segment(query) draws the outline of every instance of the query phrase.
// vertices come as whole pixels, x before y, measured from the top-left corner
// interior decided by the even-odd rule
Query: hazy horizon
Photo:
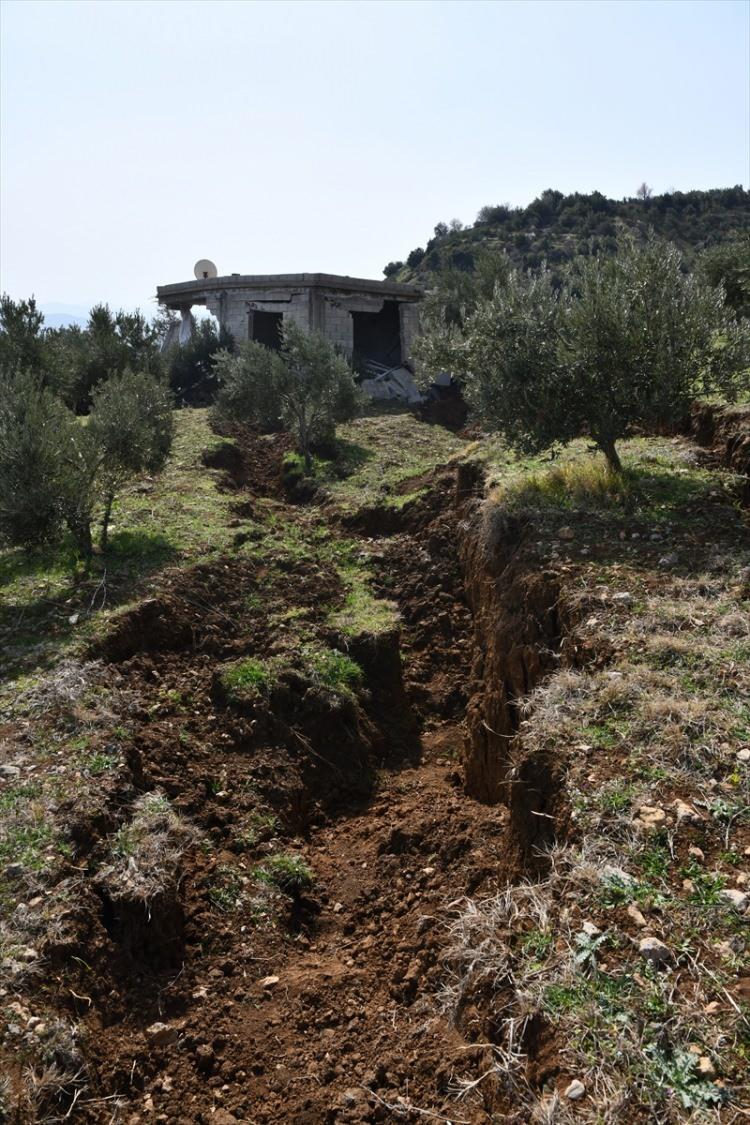
[[[656,193],[749,184],[748,5],[744,0],[569,0],[492,3],[488,0],[385,0],[241,2],[90,0],[3,0],[2,15],[0,287],[17,298],[35,294],[40,305],[73,311],[100,301],[153,313],[155,285],[190,279],[196,258],[211,257],[223,273],[325,272],[380,277],[384,264],[425,243],[439,220],[471,222],[484,204],[525,205],[546,188],[629,197],[645,179]]]

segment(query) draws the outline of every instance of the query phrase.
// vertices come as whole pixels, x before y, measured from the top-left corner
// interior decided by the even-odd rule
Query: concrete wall
[[[253,310],[282,313],[285,322],[291,320],[307,331],[316,330],[322,332],[330,342],[351,356],[353,348],[353,327],[352,312],[379,312],[385,300],[380,295],[301,287],[263,290],[235,288],[206,295],[206,307],[231,333],[238,344],[249,339],[250,315]],[[402,359],[409,359],[413,342],[419,330],[419,313],[416,303],[400,302],[401,339]]]

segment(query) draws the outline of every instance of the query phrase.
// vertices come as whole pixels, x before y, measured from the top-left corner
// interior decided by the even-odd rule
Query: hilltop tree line
[[[544,262],[553,272],[575,257],[617,253],[618,238],[625,232],[644,240],[649,231],[681,248],[688,266],[692,266],[702,251],[750,234],[750,193],[740,186],[724,189],[685,192],[671,191],[655,196],[644,182],[632,199],[611,200],[599,192],[565,194],[549,188],[526,207],[511,207],[508,203],[482,206],[474,223],[465,226],[457,219],[436,224],[431,239],[411,251],[404,261],[392,261],[384,269],[385,276],[404,281],[418,280],[430,286],[433,276],[447,270],[472,272],[483,249],[502,250],[519,269],[539,269]]]

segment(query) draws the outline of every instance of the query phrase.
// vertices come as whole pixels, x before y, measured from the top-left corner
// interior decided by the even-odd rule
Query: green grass
[[[362,684],[363,672],[359,664],[345,654],[335,649],[308,647],[302,650],[302,655],[306,669],[319,684],[334,691],[342,693],[350,693]]]
[[[428,471],[436,465],[464,455],[470,443],[439,426],[428,426],[418,421],[408,410],[365,417],[338,427],[339,444],[352,453],[347,466],[351,471],[344,479],[331,481],[328,487],[338,507],[350,511],[378,504],[400,505],[405,501],[397,490],[407,481]]]
[[[315,879],[312,870],[302,857],[286,854],[278,854],[269,858],[264,864],[256,868],[253,873],[257,880],[272,886],[293,897],[297,896],[314,885]]]
[[[267,691],[275,681],[274,666],[271,662],[253,658],[249,658],[232,665],[221,673],[221,680],[224,687],[230,696],[245,694],[249,691]]]
[[[70,539],[31,557],[16,549],[0,550],[0,649],[5,649],[0,671],[8,679],[17,677],[30,667],[52,661],[79,642],[86,642],[104,627],[111,611],[136,599],[148,576],[170,564],[186,565],[211,558],[231,548],[234,532],[229,526],[232,496],[216,491],[216,473],[205,468],[200,458],[204,449],[221,442],[208,426],[207,410],[185,409],[175,412],[176,429],[173,449],[164,471],[157,477],[133,482],[117,497],[113,511],[109,550],[106,557],[95,556],[90,576],[86,577],[76,568],[76,557]]]

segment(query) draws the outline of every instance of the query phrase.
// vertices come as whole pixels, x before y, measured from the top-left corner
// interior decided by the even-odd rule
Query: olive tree
[[[530,453],[586,433],[605,456],[612,472],[622,471],[616,443],[636,425],[651,427],[679,420],[695,395],[718,389],[731,397],[748,358],[748,333],[724,307],[722,291],[709,288],[683,270],[679,250],[652,238],[644,246],[624,239],[615,257],[585,257],[572,264],[562,287],[556,287],[545,269],[534,275],[512,271],[488,299],[480,301],[462,328],[441,325],[420,344],[420,356],[428,369],[449,369],[463,379],[467,397],[480,416],[517,448]]]
[[[103,506],[100,537],[101,550],[106,550],[112,506],[116,495],[128,479],[141,474],[156,472],[163,467],[171,448],[174,430],[171,394],[162,382],[148,374],[128,372],[120,376],[114,376],[94,390],[92,411],[87,429],[94,452],[96,490]]]
[[[216,405],[217,417],[249,423],[266,428],[273,419],[280,418],[284,426],[295,435],[307,472],[312,470],[312,447],[334,438],[336,423],[353,418],[361,400],[350,365],[320,333],[306,332],[292,321],[283,326],[280,351],[275,352],[256,343],[243,345],[238,355],[224,355],[216,363],[222,383]]]
[[[281,407],[278,390],[281,361],[279,354],[255,341],[248,341],[240,344],[235,355],[224,349],[217,354],[214,363],[215,373],[220,387],[213,413],[216,418],[246,422],[250,422],[264,431],[271,431],[279,427]]]
[[[173,425],[169,392],[153,375],[126,373],[114,377],[94,391],[92,412],[88,419],[79,419],[45,386],[38,375],[21,372],[0,379],[0,476],[5,484],[0,494],[0,536],[7,544],[28,549],[59,539],[66,527],[88,567],[93,553],[92,526],[99,513],[101,550],[106,550],[112,504],[118,491],[130,477],[161,468],[171,447]]]
[[[44,385],[41,377],[28,371],[17,370],[0,372],[0,535],[0,540],[29,550],[59,538],[64,524],[63,501],[61,482],[67,413],[66,408]]]

